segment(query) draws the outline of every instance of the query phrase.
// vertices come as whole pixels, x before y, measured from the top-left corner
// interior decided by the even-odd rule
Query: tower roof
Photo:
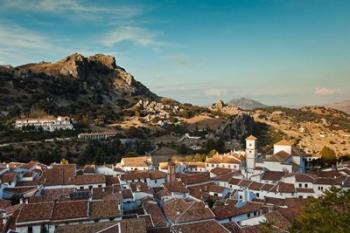
[[[287,139],[282,139],[282,140],[276,143],[275,144],[275,145],[284,146],[292,146],[292,143],[286,140]]]
[[[250,135],[250,136],[245,139],[248,140],[254,140],[254,141],[258,139],[252,135]]]

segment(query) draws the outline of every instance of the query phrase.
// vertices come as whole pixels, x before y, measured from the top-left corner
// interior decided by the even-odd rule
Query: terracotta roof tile
[[[274,181],[278,181],[281,180],[281,179],[285,173],[284,172],[274,171],[265,171],[261,179],[264,180]]]
[[[170,192],[181,193],[188,193],[189,191],[186,187],[184,183],[180,181],[174,181],[176,182],[168,183],[167,183],[164,185],[166,189]]]
[[[222,233],[228,233],[228,230],[226,229],[220,224],[217,221],[213,220],[208,220],[210,221],[205,221],[193,223],[191,223],[176,225],[172,227],[175,231],[177,233],[181,232],[182,233],[196,233],[203,232]]]
[[[56,202],[53,213],[52,218],[52,220],[57,221],[67,221],[71,219],[75,219],[88,218],[88,201],[65,201],[63,202]]]
[[[89,208],[90,214],[90,218],[95,220],[98,219],[112,219],[120,216],[121,214],[120,210],[118,206],[118,203],[113,200],[102,200],[100,201],[94,201],[90,202]]]
[[[41,203],[33,203],[24,205],[21,209],[17,218],[17,224],[25,223],[26,222],[45,221],[49,221],[52,215],[54,207],[54,202],[43,202]]]
[[[166,220],[160,208],[155,201],[149,199],[144,201],[143,205],[146,212],[146,213],[150,214],[154,227],[165,227],[167,224]]]
[[[202,172],[200,173],[184,173],[179,175],[180,178],[182,182],[186,185],[190,185],[195,184],[202,183],[210,181],[210,175],[211,174]]]
[[[98,184],[105,184],[106,182],[105,176],[103,175],[78,175],[80,176],[76,176],[75,179],[74,183],[77,185],[81,185]]]
[[[236,207],[236,203],[231,201],[227,201],[224,205],[216,205],[213,209],[213,211],[216,217],[216,219],[221,220],[232,217],[239,216],[243,214],[251,213],[252,212],[259,211],[262,209],[263,205],[262,203],[254,202],[249,202],[245,203],[242,207]]]
[[[205,206],[203,202],[188,201],[188,202],[182,199],[173,199],[166,202],[163,207],[166,217],[174,223],[182,223],[202,220],[211,219],[215,217],[213,213],[207,208]]]

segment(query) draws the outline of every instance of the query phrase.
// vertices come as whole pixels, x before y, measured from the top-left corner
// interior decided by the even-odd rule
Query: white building
[[[122,158],[120,163],[117,164],[117,167],[120,168],[125,171],[144,171],[153,170],[153,164],[152,157],[150,156],[141,156],[139,157],[132,157]]]
[[[252,135],[247,138],[246,139],[246,166],[247,172],[251,172],[255,169],[256,163],[257,148],[256,143],[257,138]]]
[[[52,132],[58,130],[72,130],[73,126],[69,117],[63,116],[53,117],[55,116],[45,116],[47,117],[37,118],[31,118],[17,119],[15,123],[15,128],[18,129],[25,130],[23,129],[33,127],[35,130],[42,129],[45,131],[49,131]]]

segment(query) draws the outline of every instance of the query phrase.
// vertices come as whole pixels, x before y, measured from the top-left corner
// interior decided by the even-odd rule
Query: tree
[[[201,154],[197,154],[194,156],[194,160],[197,162],[204,162],[206,158],[205,155]]]
[[[350,232],[350,191],[342,191],[334,187],[329,190],[325,191],[324,195],[317,199],[313,198],[306,205],[302,212],[296,218],[291,228],[291,233],[310,233],[308,232],[327,233],[331,232],[334,233],[343,233]]]
[[[217,154],[218,153],[217,150],[213,149],[210,151],[209,150],[208,157],[210,158]]]
[[[336,155],[335,151],[330,148],[326,146],[324,146],[320,153],[322,161],[326,163],[328,164],[326,165],[331,165],[336,163]]]
[[[274,231],[273,222],[267,221],[265,221],[261,223],[261,232],[264,233],[273,233]]]

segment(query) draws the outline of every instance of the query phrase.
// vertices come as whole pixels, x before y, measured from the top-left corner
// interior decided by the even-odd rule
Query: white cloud
[[[41,49],[50,47],[51,45],[46,37],[42,35],[28,30],[14,25],[6,25],[3,23],[1,24],[0,25],[0,46],[6,48],[10,47],[25,48],[33,48],[31,49],[39,48]]]
[[[77,17],[86,16],[83,18],[89,18],[96,19],[98,16],[118,18],[120,19],[125,18],[131,18],[136,16],[142,13],[142,8],[138,6],[131,6],[123,5],[119,4],[113,7],[106,7],[98,5],[92,5],[91,2],[87,3],[86,1],[70,0],[8,0],[4,0],[0,3],[1,9],[10,9],[19,10],[27,12],[29,11],[40,12],[46,12],[54,14],[62,14],[69,17]]]
[[[315,95],[323,96],[327,96],[335,94],[339,92],[339,90],[337,89],[325,87],[316,87],[315,90]]]
[[[102,38],[102,44],[109,47],[119,43],[127,41],[132,42],[139,45],[146,46],[159,46],[165,44],[158,40],[158,34],[155,32],[144,28],[131,26],[123,26],[117,28],[113,31],[109,33]]]
[[[30,62],[42,61],[44,58],[51,57],[67,55],[69,49],[65,47],[59,45],[55,39],[52,39],[40,33],[36,32],[11,24],[8,22],[0,21],[0,56],[1,64],[5,64],[18,65]]]

